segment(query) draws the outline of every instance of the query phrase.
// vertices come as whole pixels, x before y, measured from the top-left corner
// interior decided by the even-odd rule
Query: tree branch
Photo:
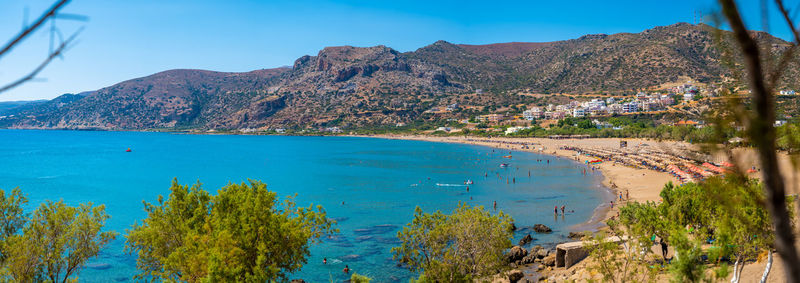
[[[61,56],[66,49],[70,47],[70,43],[72,43],[76,37],[80,32],[80,29],[79,31],[75,33],[57,47],[40,65],[27,75],[11,83],[4,86],[0,87],[0,93],[2,93],[20,85],[35,78],[35,76],[43,70],[51,61],[57,57]]]
[[[21,31],[18,35],[13,38],[4,46],[0,50],[0,57],[1,57],[10,51],[14,47],[18,44],[25,38],[31,34],[50,18],[55,16],[57,11],[67,4],[70,0],[59,0],[49,9],[42,15],[31,25]]]
[[[774,104],[774,97],[765,84],[763,68],[757,44],[747,31],[734,0],[719,0],[722,7],[722,11],[728,21],[736,39],[741,47],[753,97],[754,109],[757,115],[751,121],[748,131],[751,140],[758,150],[758,154],[763,170],[766,205],[769,211],[775,230],[775,246],[787,266],[800,266],[800,260],[794,245],[794,237],[785,201],[786,201],[784,184],[778,167],[775,140],[776,133],[773,124],[775,119]],[[787,268],[786,273],[787,282],[800,282],[800,268]]]
[[[800,45],[800,34],[796,28],[787,9],[786,9],[781,0],[776,0],[777,7],[781,13],[794,37],[794,44],[787,49],[784,53],[778,65],[771,76],[771,79],[769,88],[775,90],[778,81],[782,75],[783,71],[787,68],[788,64],[794,56],[794,52],[797,46]]]

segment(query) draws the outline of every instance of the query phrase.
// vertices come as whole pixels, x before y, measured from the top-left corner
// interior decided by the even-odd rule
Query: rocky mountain
[[[681,23],[634,33],[587,35],[576,39],[543,43],[503,43],[484,45],[465,45],[439,41],[411,52],[399,52],[386,46],[362,47],[341,46],[324,48],[315,56],[302,56],[292,66],[241,73],[227,73],[197,70],[170,70],[79,95],[64,95],[50,101],[15,110],[15,117],[0,119],[0,127],[15,128],[184,129],[226,129],[278,127],[390,125],[424,119],[426,110],[452,103],[483,106],[502,105],[521,101],[516,92],[543,93],[581,93],[605,91],[629,91],[677,81],[680,76],[706,82],[716,82],[735,73],[722,63],[723,54],[736,55],[728,33],[709,26]],[[754,36],[777,52],[788,47],[788,43],[764,33],[754,32]],[[789,83],[795,83],[798,73],[792,70],[785,75]]]

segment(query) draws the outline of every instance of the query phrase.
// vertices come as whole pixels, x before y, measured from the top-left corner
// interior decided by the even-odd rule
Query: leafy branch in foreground
[[[126,252],[137,255],[137,267],[141,272],[135,279],[159,279],[167,281],[186,281],[190,282],[207,281],[246,282],[286,281],[288,274],[299,270],[306,263],[309,253],[309,244],[335,231],[332,227],[334,223],[320,206],[297,207],[292,197],[280,201],[275,193],[267,190],[266,184],[252,180],[248,183],[230,184],[218,190],[216,196],[212,196],[201,188],[199,183],[191,187],[180,184],[174,179],[167,200],[160,196],[157,204],[144,203],[148,217],[127,231]]]
[[[492,215],[481,206],[475,207],[462,203],[449,215],[437,211],[431,214],[423,212],[421,208],[416,208],[413,221],[405,226],[402,231],[398,232],[398,237],[402,242],[401,246],[393,248],[394,258],[407,266],[411,271],[422,272],[419,281],[432,282],[463,282],[483,276],[493,275],[506,268],[505,250],[510,248],[513,235],[512,225],[513,219],[502,212]]]
[[[718,0],[722,7],[722,12],[730,27],[741,51],[747,76],[747,83],[752,94],[752,111],[747,111],[739,119],[746,127],[745,133],[757,150],[759,159],[763,172],[764,191],[766,196],[764,200],[765,207],[768,209],[772,224],[775,228],[774,236],[774,245],[784,262],[785,266],[800,266],[800,256],[795,245],[795,235],[791,220],[792,215],[785,205],[786,199],[786,191],[785,184],[778,161],[776,143],[776,130],[773,124],[775,120],[775,91],[790,60],[797,60],[793,50],[800,44],[800,34],[782,0],[775,0],[776,5],[792,34],[794,38],[788,51],[783,53],[778,65],[769,73],[769,51],[765,53],[760,49],[757,40],[748,31],[741,17],[738,6],[734,0]],[[787,268],[785,276],[788,282],[800,282],[800,268]]]

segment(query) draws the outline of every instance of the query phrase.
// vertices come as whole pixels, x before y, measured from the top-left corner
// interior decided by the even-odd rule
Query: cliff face
[[[13,111],[14,117],[0,120],[0,127],[21,128],[86,128],[119,129],[176,128],[239,128],[322,125],[360,126],[412,121],[432,107],[456,102],[477,105],[503,104],[511,101],[507,92],[522,91],[545,93],[629,90],[673,82],[683,75],[701,81],[718,81],[733,73],[721,63],[722,50],[728,50],[735,57],[737,53],[727,33],[705,25],[676,24],[635,33],[587,35],[576,39],[543,43],[503,43],[484,45],[458,45],[440,41],[411,52],[402,53],[384,46],[364,47],[341,46],[324,48],[315,56],[302,56],[291,67],[260,70],[242,73],[226,73],[198,70],[170,70],[79,95],[65,95],[48,102],[31,104]],[[777,52],[787,47],[788,43],[764,33],[754,33],[755,37]],[[795,65],[785,75],[785,83],[796,83],[798,76]]]

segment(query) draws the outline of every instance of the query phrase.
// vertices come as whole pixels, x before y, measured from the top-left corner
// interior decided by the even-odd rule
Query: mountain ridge
[[[62,97],[18,111],[14,118],[0,120],[0,127],[12,128],[183,129],[187,128],[218,129],[281,127],[391,125],[419,120],[432,107],[453,104],[484,106],[526,102],[512,93],[520,92],[547,93],[580,93],[608,91],[625,92],[654,86],[687,77],[706,82],[720,81],[733,73],[722,64],[720,47],[731,46],[728,33],[709,26],[679,23],[635,33],[595,34],[555,42],[515,42],[478,45],[454,44],[441,40],[408,52],[401,52],[382,45],[367,47],[339,46],[325,47],[315,55],[306,55],[295,60],[293,66],[242,72],[222,72],[186,69],[168,70],[144,77],[132,79],[76,97]],[[765,33],[753,32],[755,36],[779,50],[788,46],[787,42]],[[784,74],[794,84],[797,72]],[[718,33],[722,39],[715,43]]]

